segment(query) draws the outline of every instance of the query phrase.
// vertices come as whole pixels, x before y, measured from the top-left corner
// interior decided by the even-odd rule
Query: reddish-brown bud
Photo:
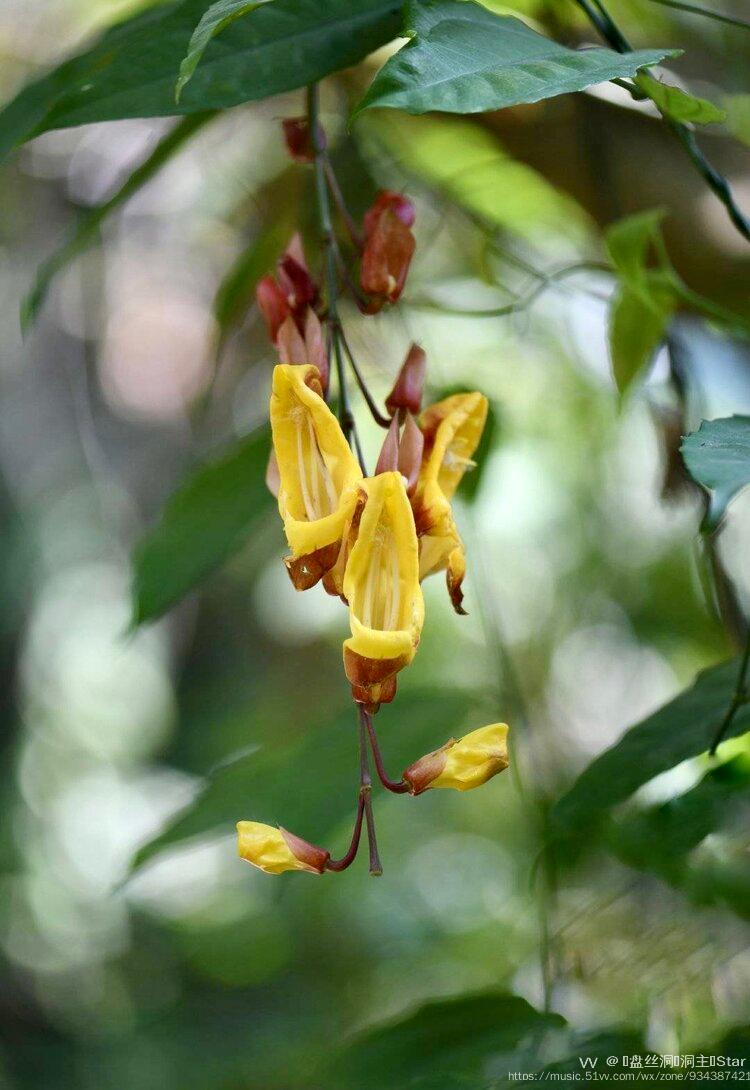
[[[364,308],[367,313],[375,313],[381,309],[385,302],[395,303],[401,295],[416,244],[410,227],[414,220],[413,208],[408,200],[395,193],[382,192],[364,218],[365,238],[360,274],[361,287],[370,298]]]
[[[318,292],[317,286],[310,275],[306,267],[290,254],[285,254],[278,262],[278,277],[279,283],[286,296],[289,305],[293,311],[297,312],[312,304],[317,300]]]
[[[282,123],[284,138],[289,155],[294,161],[302,163],[309,163],[313,161],[315,151],[311,137],[311,133],[307,117],[285,118]],[[325,148],[325,136],[323,130],[319,127],[318,134],[318,142],[321,149]]]
[[[290,314],[290,308],[284,293],[271,275],[261,277],[256,287],[256,300],[266,323],[269,337],[275,343],[281,325]]]
[[[369,237],[374,230],[381,215],[387,210],[391,210],[406,227],[412,227],[415,220],[415,210],[410,200],[402,195],[392,190],[384,190],[379,192],[377,197],[370,209],[365,214],[363,223],[365,236]]]
[[[375,469],[375,474],[378,474],[397,470],[399,457],[399,425],[398,418],[394,417],[386,434]]]
[[[404,409],[416,415],[420,412],[426,368],[426,355],[423,349],[417,344],[412,344],[391,391],[385,402],[388,411],[392,416],[400,409]]]
[[[320,374],[323,392],[327,391],[329,379],[329,363],[324,342],[323,332],[319,318],[313,309],[308,307],[304,321],[304,337],[306,352],[306,362],[310,363],[317,367]]]
[[[400,440],[398,458],[398,469],[407,482],[407,493],[411,496],[415,489],[418,482],[422,461],[424,445],[424,437],[413,416],[407,411],[405,421]]]
[[[305,343],[291,314],[284,321],[279,329],[276,341],[276,345],[280,362],[286,364],[304,364],[308,362]]]

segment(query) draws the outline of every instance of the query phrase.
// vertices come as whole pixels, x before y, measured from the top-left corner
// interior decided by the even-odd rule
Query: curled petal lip
[[[320,395],[320,372],[312,365],[279,364],[274,370],[270,412],[274,445],[280,481],[278,502],[292,556],[288,566],[293,579],[296,573],[303,577],[301,583],[294,582],[301,589],[314,585],[309,579],[313,571],[319,571],[315,583],[336,561],[343,534],[357,501],[358,486],[363,474],[338,422]]]

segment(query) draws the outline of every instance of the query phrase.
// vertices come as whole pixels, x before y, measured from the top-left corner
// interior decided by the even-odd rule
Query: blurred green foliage
[[[373,882],[361,857],[347,874],[270,879],[236,859],[232,826],[243,817],[278,822],[337,851],[348,839],[357,786],[355,722],[340,661],[347,611],[319,589],[297,596],[283,571],[284,537],[264,483],[272,348],[251,298],[296,228],[315,276],[322,263],[309,166],[287,163],[278,121],[303,112],[300,84],[363,58],[403,26],[398,3],[296,4],[276,0],[220,31],[185,88],[180,111],[240,103],[187,140],[142,117],[173,112],[177,69],[207,3],[152,5],[79,57],[30,84],[0,117],[7,148],[34,132],[117,116],[121,124],[48,133],[4,166],[0,320],[6,346],[0,416],[3,732],[0,933],[0,1085],[17,1090],[321,1090],[375,1086],[497,1090],[518,1070],[542,1081],[594,1059],[684,1052],[749,1058],[748,713],[730,633],[750,596],[747,493],[736,494],[717,535],[696,548],[705,499],[678,458],[682,435],[694,480],[729,500],[746,482],[748,456],[728,417],[750,411],[746,250],[658,117],[590,95],[551,99],[480,117],[414,116],[375,110],[346,127],[382,56],[324,82],[321,105],[335,172],[358,223],[379,187],[402,189],[416,202],[417,251],[402,305],[372,318],[342,301],[347,338],[380,404],[412,339],[427,350],[430,395],[479,388],[491,399],[490,425],[455,508],[468,556],[466,619],[453,616],[441,578],[426,582],[427,619],[418,655],[376,721],[389,775],[447,738],[498,718],[511,723],[512,769],[476,793],[375,798],[385,875]],[[700,137],[741,191],[749,168],[729,136],[743,137],[747,36],[647,2],[616,0],[610,10],[643,48],[686,49],[678,68],[690,88],[660,102],[666,114],[721,101],[729,117]],[[0,25],[17,83],[57,61],[94,19],[91,4],[38,5],[41,16],[10,0],[11,26]],[[527,2],[511,8],[568,51],[594,38],[578,6]],[[48,255],[45,304],[22,346],[17,307]],[[382,440],[352,393],[369,463]],[[705,751],[733,699],[737,710],[715,759]],[[664,240],[658,229],[659,179],[670,187]],[[627,296],[627,336],[610,332]],[[338,214],[344,260],[357,264]],[[631,396],[619,404],[610,366]],[[585,174],[560,181],[573,161]]]

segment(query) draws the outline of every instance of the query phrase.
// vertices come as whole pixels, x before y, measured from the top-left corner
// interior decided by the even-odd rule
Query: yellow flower
[[[440,570],[446,571],[449,594],[457,612],[463,613],[461,586],[465,572],[465,551],[454,520],[450,502],[467,468],[473,467],[472,457],[480,440],[487,416],[488,402],[482,394],[474,392],[453,395],[427,408],[422,414],[419,422],[425,441],[422,465],[413,501],[416,526],[420,543],[420,580]]]
[[[492,777],[509,766],[507,743],[508,725],[496,723],[475,730],[457,741],[452,739],[439,749],[421,758],[407,769],[403,775],[412,795],[417,795],[430,788],[452,788],[463,791],[480,786]]]
[[[318,369],[314,366],[281,364],[274,369],[270,411],[274,447],[280,482],[278,501],[287,539],[292,555],[284,560],[295,588],[302,590],[314,586],[337,562],[345,528],[352,517],[362,473],[337,420],[324,401]]]
[[[266,873],[278,874],[291,870],[304,871],[321,874],[325,869],[330,853],[307,842],[283,829],[252,821],[241,821],[237,823],[238,843],[238,855]]]
[[[366,497],[359,522],[358,533],[349,556],[343,580],[343,593],[349,605],[352,636],[343,643],[345,668],[356,701],[372,706],[391,701],[395,693],[397,673],[413,660],[419,640],[424,618],[424,605],[419,580],[418,546],[413,516],[403,478],[399,472],[388,471],[362,481],[361,488]]]

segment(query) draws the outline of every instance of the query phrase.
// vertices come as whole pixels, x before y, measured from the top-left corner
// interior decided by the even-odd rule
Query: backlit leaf
[[[678,88],[661,82],[644,72],[638,74],[635,81],[638,87],[648,95],[656,105],[662,115],[676,122],[702,124],[721,123],[727,120],[727,112],[707,100],[690,94]]]

